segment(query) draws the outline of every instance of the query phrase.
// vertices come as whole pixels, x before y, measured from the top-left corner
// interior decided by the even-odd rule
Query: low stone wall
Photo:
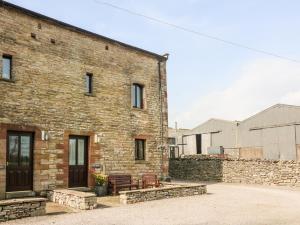
[[[206,185],[198,184],[171,184],[173,185],[168,185],[164,187],[135,190],[129,191],[121,191],[119,192],[120,196],[120,202],[123,204],[132,204],[140,202],[150,201],[155,200],[171,198],[182,197],[189,196],[207,194],[207,190]]]
[[[209,156],[198,155],[196,156],[186,156],[183,158],[170,159],[169,166],[169,176],[174,179],[184,180],[199,181],[222,181],[223,161],[222,157],[217,158]]]
[[[49,191],[47,194],[48,198],[50,201],[58,203],[58,204],[68,206],[76,209],[85,210],[91,210],[97,207],[97,199],[95,194],[91,193],[81,192],[72,190],[62,189],[61,190],[57,190]]]
[[[202,155],[196,155],[194,156],[186,156],[182,158],[170,160],[169,171],[170,176],[174,179],[197,181],[212,181],[234,183],[258,184],[269,185],[298,186],[300,186],[300,163],[293,161],[277,161],[253,159],[239,159],[206,157]]]
[[[27,199],[22,199],[4,200],[0,201],[0,222],[2,222],[15,219],[21,219],[19,218],[38,216],[45,215],[46,199],[44,198],[25,198]]]

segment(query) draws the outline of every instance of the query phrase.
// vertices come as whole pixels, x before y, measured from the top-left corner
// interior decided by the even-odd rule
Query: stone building
[[[116,41],[11,4],[1,1],[0,6],[0,142],[0,199],[5,198],[11,192],[21,192],[31,194],[40,193],[52,188],[87,187],[93,186],[92,172],[99,171],[106,173],[130,173],[137,179],[142,173],[153,172],[161,176],[167,175],[168,165],[166,148],[168,135],[166,67],[167,55],[163,56]]]

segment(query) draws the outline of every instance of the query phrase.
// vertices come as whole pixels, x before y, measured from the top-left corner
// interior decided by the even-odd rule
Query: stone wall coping
[[[0,206],[4,206],[18,204],[27,203],[44,202],[48,200],[45,198],[21,198],[23,199],[18,199],[2,200],[0,202]]]
[[[65,194],[70,195],[81,197],[82,198],[95,197],[97,196],[93,193],[83,192],[73,190],[65,189],[56,189],[54,190],[53,191],[53,192]]]
[[[170,185],[166,187],[152,188],[141,189],[126,191],[120,191],[119,193],[120,195],[124,195],[134,193],[143,192],[141,193],[150,192],[159,191],[163,190],[180,189],[185,188],[200,187],[204,187],[208,185],[202,184],[194,184],[188,183],[190,184],[184,183],[167,183],[167,182],[164,184],[168,184]]]
[[[210,155],[206,156],[200,155],[193,155],[189,156],[184,156],[180,158],[169,159],[172,160],[178,161],[185,160],[213,160],[218,161],[216,160],[223,161],[233,161],[252,162],[262,162],[277,163],[288,164],[292,163],[296,164],[300,164],[300,162],[293,160],[277,160],[259,159],[244,159],[228,158],[224,157],[224,158],[218,156],[214,156],[216,157]]]

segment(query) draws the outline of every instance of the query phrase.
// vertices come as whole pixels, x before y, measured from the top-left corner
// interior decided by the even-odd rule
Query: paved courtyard
[[[102,224],[106,225],[121,224],[140,225],[145,224],[149,225],[168,224],[178,224],[182,225],[187,224],[238,225],[242,224],[249,225],[276,225],[281,224],[296,225],[300,225],[300,190],[285,188],[278,188],[244,185],[222,184],[212,184],[208,185],[208,194],[200,196],[169,199],[124,206],[120,206],[113,204],[91,211],[76,213],[69,213],[61,215],[52,215],[7,222],[6,224],[19,224],[42,225],[42,224],[65,225],[71,224],[73,225]]]

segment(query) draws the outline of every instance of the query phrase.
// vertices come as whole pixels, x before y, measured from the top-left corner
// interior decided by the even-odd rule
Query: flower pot
[[[103,186],[96,185],[95,188],[95,193],[99,198],[99,196],[103,196],[107,195],[107,185],[101,185]]]

